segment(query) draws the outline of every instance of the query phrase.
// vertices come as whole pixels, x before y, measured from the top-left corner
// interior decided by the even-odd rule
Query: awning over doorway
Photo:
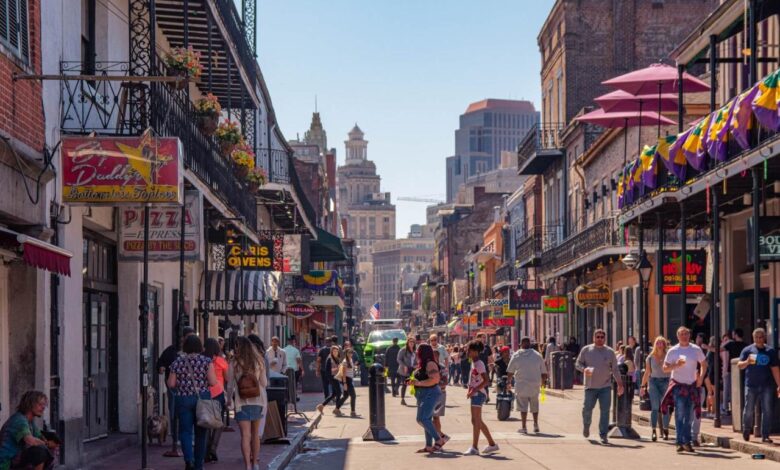
[[[320,228],[316,228],[317,239],[310,242],[310,260],[314,262],[342,261],[347,259],[340,238]]]
[[[0,247],[17,251],[21,254],[23,261],[28,265],[54,273],[69,276],[71,275],[70,265],[70,261],[73,255],[72,253],[64,249],[30,236],[24,235],[9,229],[0,227]]]
[[[213,271],[207,273],[200,297],[199,305],[201,309],[217,314],[238,314],[265,315],[277,313],[275,301],[278,301],[281,273],[273,271]]]

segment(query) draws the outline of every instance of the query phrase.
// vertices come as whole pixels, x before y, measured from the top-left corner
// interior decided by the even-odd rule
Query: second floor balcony
[[[564,127],[563,123],[539,123],[531,128],[518,146],[517,154],[518,162],[518,173],[522,175],[536,175],[544,173],[552,164],[562,159],[564,154],[563,152],[560,135]]]
[[[563,232],[563,227],[560,225],[541,225],[534,227],[527,231],[525,235],[515,249],[515,257],[519,267],[538,266],[542,253],[558,243],[562,240]]]

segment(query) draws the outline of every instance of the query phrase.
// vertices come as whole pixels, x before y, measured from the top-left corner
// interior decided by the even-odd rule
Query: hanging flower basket
[[[241,143],[243,139],[237,122],[233,121],[224,121],[219,124],[215,132],[215,135],[219,144],[221,153],[226,158],[230,158],[236,146]]]
[[[221,110],[222,109],[218,99],[215,95],[208,93],[207,95],[201,98],[196,102],[195,107],[197,115],[199,128],[201,129],[203,133],[209,136],[213,135],[219,126],[219,121]]]
[[[251,169],[254,168],[255,163],[254,154],[250,148],[243,142],[234,148],[230,155],[232,161],[234,165],[234,171],[237,177],[242,180],[246,179]]]
[[[245,179],[249,173],[249,168],[245,166],[237,164],[233,164],[233,170],[236,177],[241,180]]]
[[[197,79],[202,73],[203,67],[200,63],[200,53],[191,48],[173,48],[165,57],[165,63],[167,67],[167,76],[182,77],[186,79],[173,82],[169,82],[172,88],[179,90],[186,88],[189,79]]]
[[[252,193],[257,193],[260,187],[266,183],[267,176],[265,172],[262,168],[254,167],[249,170],[249,171],[246,177],[247,184],[249,189]]]

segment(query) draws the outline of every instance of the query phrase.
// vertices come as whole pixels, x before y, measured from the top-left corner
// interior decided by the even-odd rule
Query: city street
[[[332,416],[332,407],[328,407],[318,427],[304,445],[304,449],[287,467],[292,470],[308,470],[314,468],[341,469],[361,469],[370,468],[375,470],[407,468],[444,469],[456,465],[461,468],[564,469],[598,469],[618,467],[640,469],[703,467],[710,469],[757,469],[777,465],[771,461],[754,460],[748,455],[726,449],[711,447],[700,447],[696,454],[676,455],[672,435],[669,442],[650,442],[650,428],[640,427],[635,428],[644,437],[640,441],[613,439],[607,447],[598,442],[595,420],[591,432],[591,440],[586,440],[581,433],[581,401],[550,397],[541,405],[540,420],[541,434],[524,436],[516,432],[520,426],[519,413],[513,412],[510,421],[498,422],[493,404],[485,405],[483,416],[501,450],[493,455],[469,456],[460,455],[470,446],[471,428],[464,388],[449,387],[446,416],[443,420],[443,430],[453,438],[441,453],[427,455],[414,453],[425,443],[422,430],[415,422],[416,407],[400,405],[400,401],[387,394],[387,427],[396,439],[388,442],[364,442],[361,437],[368,427],[368,399],[366,386],[357,389],[360,419]],[[487,444],[481,436],[480,448]],[[407,399],[410,405],[415,401]]]

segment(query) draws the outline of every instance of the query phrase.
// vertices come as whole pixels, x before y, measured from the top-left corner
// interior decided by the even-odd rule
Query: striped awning
[[[205,281],[203,285],[199,303],[201,310],[216,314],[238,314],[265,315],[279,313],[275,303],[279,297],[279,287],[282,273],[273,271],[213,271],[207,273]]]

